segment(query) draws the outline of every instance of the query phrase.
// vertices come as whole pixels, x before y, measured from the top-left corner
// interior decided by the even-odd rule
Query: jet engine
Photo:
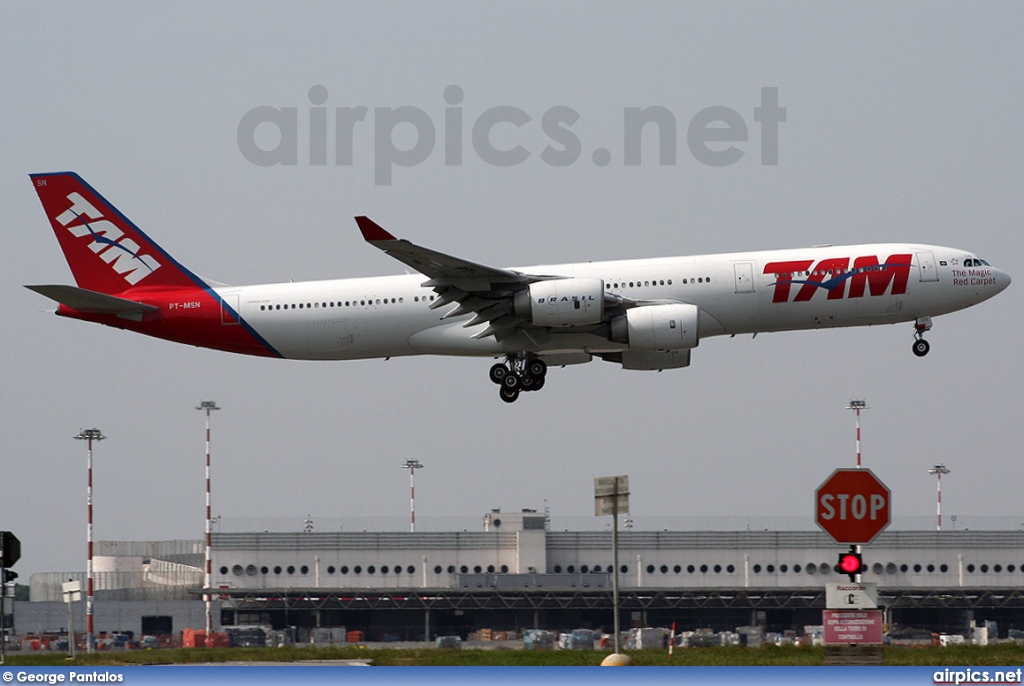
[[[515,297],[514,306],[516,315],[524,318],[539,326],[560,327],[591,325],[600,323],[604,315],[604,283],[603,279],[585,278],[568,278],[541,281],[530,284],[527,290],[520,291]]]
[[[612,320],[610,340],[628,345],[630,351],[643,351],[647,352],[691,349],[697,347],[699,340],[699,307],[689,304],[643,305],[627,310],[625,314]]]

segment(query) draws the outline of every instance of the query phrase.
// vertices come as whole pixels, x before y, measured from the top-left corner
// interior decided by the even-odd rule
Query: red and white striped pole
[[[861,468],[862,464],[861,455],[861,451],[860,418],[860,410],[858,409],[856,413],[856,464],[857,468]]]
[[[98,428],[83,430],[74,438],[87,441],[87,568],[86,572],[87,580],[86,607],[86,647],[88,653],[92,653],[94,649],[94,585],[93,562],[93,499],[92,495],[93,485],[92,463],[93,451],[93,440],[98,441],[106,438]],[[69,628],[69,633],[73,642],[73,628]]]
[[[408,469],[410,474],[410,522],[411,532],[415,532],[415,484],[414,479],[415,469],[424,467],[417,459],[411,459],[400,465],[404,469]]]
[[[861,452],[861,443],[860,414],[861,410],[871,409],[866,404],[866,400],[851,400],[846,409],[854,410],[856,413],[856,466],[858,469],[862,467]]]
[[[846,409],[854,410],[856,414],[856,469],[862,468],[860,414],[861,410],[871,409],[867,405],[865,400],[860,399],[858,400],[851,400]],[[861,553],[861,546],[857,545],[853,548],[857,553]],[[861,580],[860,573],[855,578],[858,584]]]
[[[212,560],[211,549],[212,533],[211,488],[211,434],[210,415],[211,411],[220,409],[214,401],[201,401],[200,405],[195,408],[199,410],[205,410],[206,416],[206,435],[205,500],[205,560],[204,589],[210,589],[212,581]],[[212,605],[212,595],[204,592],[205,616],[205,634],[208,640],[213,630]]]
[[[941,531],[941,475],[950,473],[950,470],[943,464],[936,464],[934,467],[929,469],[929,473],[937,476],[937,531]]]

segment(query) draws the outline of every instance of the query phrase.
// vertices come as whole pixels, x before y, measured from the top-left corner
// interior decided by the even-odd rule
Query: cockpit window
[[[988,262],[984,260],[976,258],[966,258],[964,261],[964,266],[971,267],[990,266]]]

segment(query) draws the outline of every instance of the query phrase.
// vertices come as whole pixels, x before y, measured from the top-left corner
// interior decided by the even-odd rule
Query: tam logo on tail
[[[125,215],[74,172],[55,172],[30,175],[34,188],[78,287],[99,293],[115,295],[137,288],[208,288],[204,281],[185,268],[151,239]]]
[[[160,268],[161,264],[151,256],[139,254],[140,246],[130,238],[124,237],[123,231],[113,223],[103,218],[103,214],[78,192],[71,192],[66,196],[71,205],[56,217],[56,221],[63,226],[76,238],[91,236],[94,240],[88,247],[131,285],[135,285]],[[46,180],[40,180],[36,183],[46,184]]]

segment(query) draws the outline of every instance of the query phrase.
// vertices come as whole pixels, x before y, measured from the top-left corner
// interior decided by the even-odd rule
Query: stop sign
[[[889,489],[868,469],[837,469],[817,488],[815,495],[815,522],[839,544],[867,544],[889,525],[891,520],[891,497]]]

